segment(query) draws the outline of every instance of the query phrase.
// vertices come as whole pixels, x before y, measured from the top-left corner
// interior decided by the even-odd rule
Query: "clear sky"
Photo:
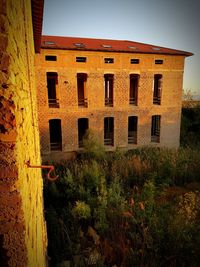
[[[186,51],[194,53],[194,56],[186,58],[185,64],[184,81],[183,88],[192,90],[191,91],[200,95],[200,0],[45,0],[43,24],[43,35],[50,35],[97,38],[128,40],[152,44]]]

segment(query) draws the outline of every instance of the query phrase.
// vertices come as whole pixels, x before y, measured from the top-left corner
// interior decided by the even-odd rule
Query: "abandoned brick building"
[[[130,149],[146,145],[173,147],[179,147],[182,87],[185,57],[193,55],[188,52],[129,41],[110,40],[68,37],[42,36],[41,53],[36,55],[36,70],[38,99],[39,121],[42,155],[43,159],[50,159],[54,160],[65,159],[82,149],[84,135],[87,129],[91,129],[97,137],[100,143],[105,145],[106,150],[112,151],[117,148]]]

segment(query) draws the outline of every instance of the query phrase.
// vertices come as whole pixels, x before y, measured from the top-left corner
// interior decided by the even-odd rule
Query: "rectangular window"
[[[108,145],[113,146],[114,144],[114,118],[112,117],[108,117],[104,118],[104,145]]]
[[[57,56],[50,55],[46,55],[45,58],[46,61],[57,61]]]
[[[131,116],[129,117],[128,118],[128,144],[137,144],[137,131],[138,117],[136,116]]]
[[[104,58],[104,63],[109,64],[115,63],[114,62],[114,58]]]
[[[155,64],[163,64],[163,60],[159,59],[157,59],[156,61],[155,59]]]
[[[161,103],[161,98],[162,82],[162,75],[160,74],[155,74],[154,77],[154,84],[153,99],[153,104],[160,105]]]
[[[130,62],[132,64],[139,64],[139,59],[131,59]]]
[[[61,151],[62,149],[62,137],[61,124],[61,120],[59,119],[51,119],[53,120],[49,120],[49,125],[50,141],[50,150],[53,151]]]
[[[85,57],[76,57],[76,62],[81,62],[85,63],[87,60],[87,58]]]
[[[139,75],[137,74],[131,74],[130,77],[130,85],[129,100],[129,104],[132,105],[137,105],[138,101],[138,91],[139,79]]]
[[[88,107],[86,95],[86,88],[87,74],[83,73],[78,73],[77,76],[77,85],[78,101],[78,106],[81,107]]]
[[[106,74],[104,75],[104,79],[105,95],[105,106],[112,107],[113,105],[113,85],[114,75],[112,74]]]
[[[160,132],[161,116],[159,115],[155,115],[153,116],[152,117],[151,132],[151,142],[159,143],[160,141]]]
[[[79,119],[78,120],[78,143],[80,148],[83,147],[83,140],[88,129],[88,119],[86,118],[81,118]]]
[[[59,99],[57,98],[56,85],[57,83],[58,85],[58,74],[55,72],[48,72],[46,73],[47,77],[47,81],[48,97],[48,103],[50,108],[59,108]]]

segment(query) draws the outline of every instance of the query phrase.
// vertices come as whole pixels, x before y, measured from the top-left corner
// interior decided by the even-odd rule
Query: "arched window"
[[[48,72],[46,73],[47,77],[47,81],[48,97],[48,103],[50,108],[59,108],[59,99],[57,98],[56,85],[58,82],[58,76],[56,72]]]
[[[113,89],[114,75],[112,74],[105,74],[104,76],[105,92],[105,106],[107,106],[112,107],[113,105]]]
[[[161,98],[162,82],[162,75],[160,74],[155,74],[154,77],[154,84],[153,99],[153,104],[160,105],[161,103]]]
[[[139,75],[137,74],[131,74],[130,77],[130,87],[129,100],[129,104],[132,105],[137,105],[138,101],[138,91],[139,79]]]
[[[86,92],[86,88],[87,74],[83,73],[78,73],[77,76],[77,85],[78,101],[78,106],[81,107],[86,107],[88,106],[87,101]]]

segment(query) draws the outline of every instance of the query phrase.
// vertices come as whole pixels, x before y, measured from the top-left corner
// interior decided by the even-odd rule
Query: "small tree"
[[[193,107],[193,95],[191,89],[187,89],[183,90],[183,107],[185,108],[189,108]]]
[[[105,158],[105,150],[103,146],[99,143],[97,138],[93,131],[89,130],[88,130],[85,135],[83,139],[84,153],[85,154],[87,158],[92,158],[101,159]]]

